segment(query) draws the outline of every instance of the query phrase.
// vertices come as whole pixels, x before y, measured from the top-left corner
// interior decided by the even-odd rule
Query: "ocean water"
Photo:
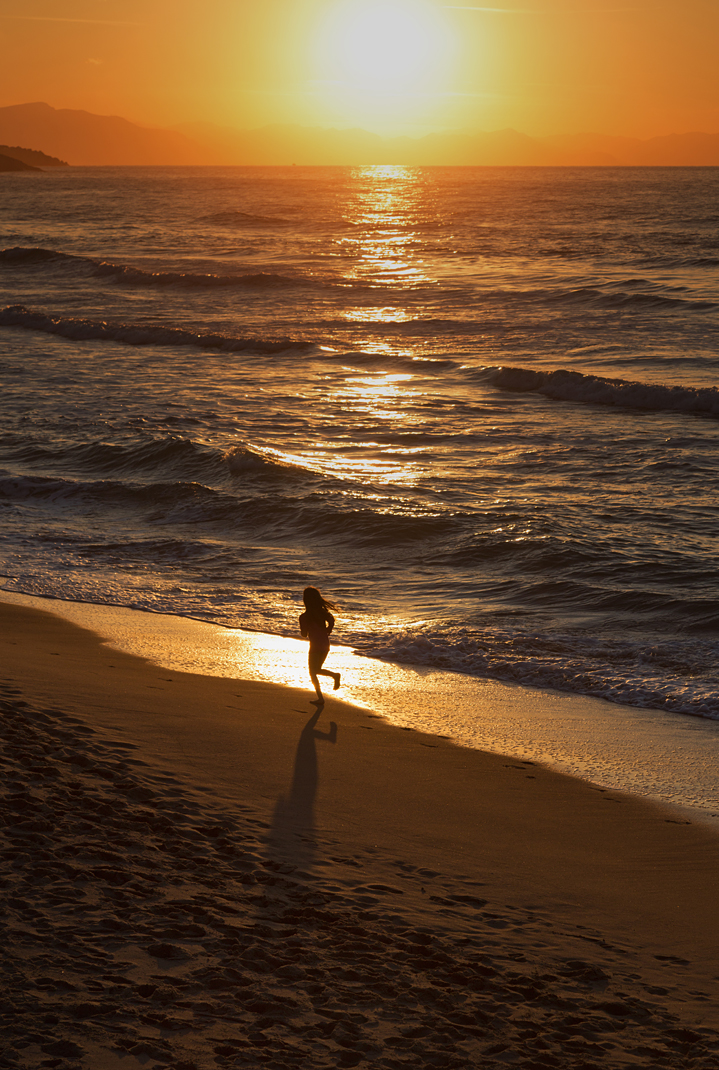
[[[336,638],[367,657],[602,698],[626,706],[719,720],[717,529],[719,525],[719,169],[295,168],[77,168],[2,176],[0,204],[0,571],[6,591],[177,614],[264,633],[295,636],[302,588],[313,583],[341,605]]]

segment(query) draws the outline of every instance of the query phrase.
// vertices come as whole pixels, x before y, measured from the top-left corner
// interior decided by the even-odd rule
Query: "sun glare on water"
[[[447,72],[452,51],[452,41],[449,27],[441,8],[426,0],[340,0],[326,8],[313,39],[314,66],[320,77],[317,82],[345,108],[350,106],[358,118],[380,121],[389,117],[388,111],[397,111],[400,104],[404,113],[421,110],[428,97],[440,91]]]

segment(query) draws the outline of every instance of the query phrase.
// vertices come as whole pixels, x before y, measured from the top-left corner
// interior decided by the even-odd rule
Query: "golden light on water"
[[[417,169],[398,165],[381,165],[353,169],[357,190],[348,217],[359,233],[338,239],[339,251],[347,258],[346,275],[373,285],[416,286],[431,285],[433,281],[417,251],[420,238],[419,228],[426,212],[425,179]],[[349,375],[335,391],[335,398],[344,410],[358,416],[370,425],[395,429],[408,429],[417,423],[417,418],[406,406],[415,376],[407,373],[381,374]],[[421,461],[422,449],[401,448],[395,443],[366,442],[365,447],[370,456],[359,456],[356,450],[349,457],[333,459],[332,471],[366,483],[399,485],[409,487],[416,486],[424,471]],[[347,308],[342,317],[348,322],[367,325],[411,322],[417,315],[411,308],[378,303],[373,307],[370,298],[364,306]],[[357,346],[366,352],[385,352],[387,343],[378,346],[369,332],[366,337],[357,336]],[[403,511],[406,505],[396,502],[396,510]]]
[[[336,442],[330,451],[322,440],[308,444],[307,450],[296,454],[267,448],[253,447],[254,453],[272,463],[298,468],[315,473],[319,476],[378,486],[389,484],[410,487],[416,485],[425,468],[409,459],[413,453],[422,453],[421,449],[404,449],[367,439],[360,454],[355,450],[344,454]],[[401,412],[401,383],[413,378],[410,374],[377,377],[349,378],[335,396],[335,400],[343,409],[358,413],[381,426],[386,423],[408,422]]]
[[[364,254],[360,262],[355,267],[355,276],[366,276],[371,275],[375,280],[387,282],[404,281],[416,284],[425,280],[425,276],[420,266],[415,262],[401,256],[397,255],[395,235],[391,235],[386,238],[374,240],[365,244],[363,248]]]
[[[387,353],[387,340],[378,341],[369,325],[411,322],[418,315],[412,307],[383,303],[384,291],[374,305],[372,299],[376,287],[431,285],[437,280],[426,271],[423,260],[417,254],[421,227],[427,220],[426,176],[413,167],[386,165],[353,168],[354,192],[346,216],[352,230],[338,238],[334,248],[345,261],[342,274],[368,285],[357,287],[366,303],[346,308],[341,314],[345,322],[358,325],[353,344],[364,353]],[[406,372],[382,373],[357,371],[357,365],[351,365],[322,373],[317,387],[324,402],[338,416],[361,420],[367,428],[374,428],[360,446],[343,450],[341,437],[332,441],[331,449],[323,439],[307,443],[300,454],[293,455],[272,450],[261,451],[269,460],[302,468],[319,475],[359,482],[368,488],[388,486],[410,488],[417,486],[427,469],[423,462],[424,448],[403,445],[397,435],[421,425],[424,416],[416,406],[418,377]],[[412,512],[415,503],[394,498],[388,511]]]
[[[346,379],[345,399],[357,402],[364,402],[368,410],[372,409],[372,415],[379,419],[385,418],[396,418],[397,414],[395,402],[399,401],[402,395],[400,384],[410,381],[414,376],[408,374],[387,374],[379,376]]]
[[[426,201],[425,179],[418,169],[397,165],[378,165],[354,169],[353,175],[358,188],[348,219],[359,230],[359,236],[346,236],[338,241],[339,252],[349,259],[347,275],[356,279],[364,279],[383,284],[389,283],[415,286],[435,281],[426,271],[424,262],[416,251],[421,241],[420,227]],[[390,317],[374,317],[385,322]],[[364,319],[372,319],[369,310]],[[410,315],[405,313],[403,318],[410,319]]]
[[[341,459],[336,462],[337,474],[342,474],[343,469],[355,482],[377,484],[416,485],[418,473],[413,467],[407,465],[404,459],[400,461],[384,460],[363,460],[354,458],[343,461]],[[375,507],[374,512],[379,513],[390,513],[400,511],[393,507],[384,509]]]
[[[360,187],[357,197],[353,218],[353,222],[366,225],[374,225],[389,232],[400,225],[404,226],[411,211],[419,205],[418,195],[421,189],[420,172],[416,169],[399,165],[377,165],[354,169],[353,175]]]
[[[384,181],[389,180],[403,180],[411,182],[417,180],[417,174],[416,170],[405,165],[387,164],[381,165],[373,165],[354,169],[354,176],[361,179],[364,178]]]
[[[380,308],[359,308],[349,309],[344,312],[343,317],[347,322],[397,323],[412,321],[414,317],[408,310],[391,306]]]

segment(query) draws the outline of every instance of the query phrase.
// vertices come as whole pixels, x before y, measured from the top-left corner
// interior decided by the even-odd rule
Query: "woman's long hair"
[[[325,611],[335,610],[339,607],[334,603],[324,598],[317,588],[311,586],[304,589],[303,594],[303,601],[306,609],[310,614],[324,616]]]

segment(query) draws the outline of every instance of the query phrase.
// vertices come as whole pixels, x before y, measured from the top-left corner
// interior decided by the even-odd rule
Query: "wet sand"
[[[710,824],[719,835],[719,726],[716,721],[654,709],[628,707],[586,695],[530,687],[421,665],[410,665],[364,656],[350,647],[332,643],[330,667],[342,673],[342,699],[350,704],[380,713],[389,723],[424,733],[448,737],[461,746],[535,762],[575,778],[675,808],[675,816]],[[207,621],[117,606],[89,604],[21,594],[2,589],[0,601],[46,611],[99,634],[111,648],[140,657],[173,672],[266,682],[302,689],[308,686],[307,643],[296,638],[228,628]]]
[[[538,764],[456,747],[444,738],[390,726],[374,713],[330,698],[317,715],[307,690],[175,672],[110,649],[95,636],[48,613],[0,603],[3,752],[4,1025],[6,1044],[0,1067],[157,1068],[399,1066],[489,1067],[719,1066],[716,893],[719,882],[719,840],[712,829],[678,818],[676,813],[551,772]]]

